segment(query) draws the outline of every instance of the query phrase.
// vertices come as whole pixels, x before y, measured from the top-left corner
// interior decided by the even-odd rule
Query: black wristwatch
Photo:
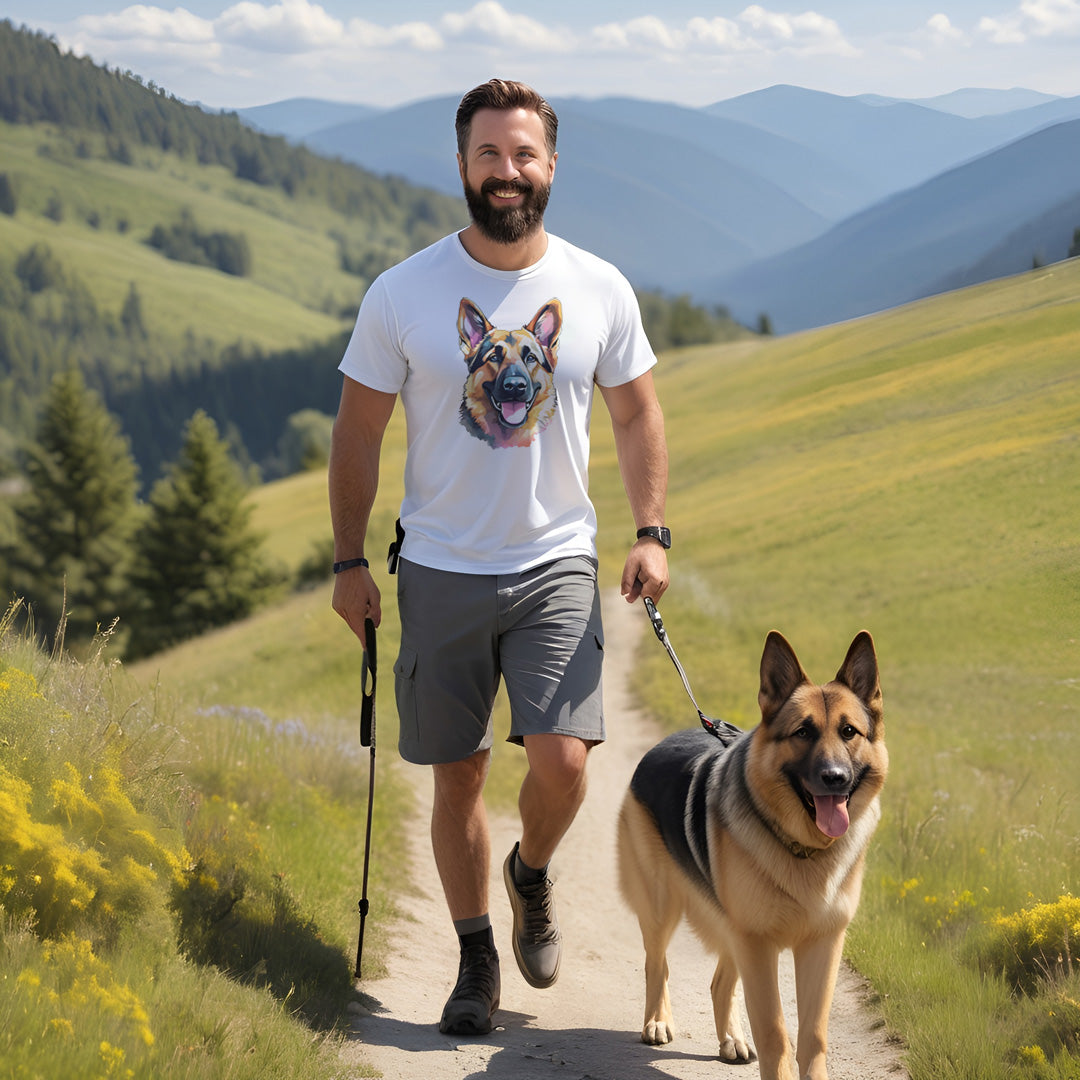
[[[646,537],[650,537],[656,540],[666,549],[670,549],[671,545],[671,534],[669,528],[665,526],[649,526],[638,529],[636,535],[638,539]]]

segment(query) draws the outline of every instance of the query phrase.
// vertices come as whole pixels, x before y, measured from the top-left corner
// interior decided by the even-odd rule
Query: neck
[[[485,236],[473,223],[458,234],[460,241],[468,254],[478,262],[493,269],[509,271],[525,269],[539,261],[547,251],[548,239],[542,225],[518,242],[511,244],[498,243]]]

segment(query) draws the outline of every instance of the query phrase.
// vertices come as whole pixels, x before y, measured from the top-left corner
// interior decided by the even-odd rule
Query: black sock
[[[513,877],[516,884],[522,887],[538,884],[547,878],[548,865],[538,869],[530,867],[522,861],[519,853],[515,851],[513,866]]]
[[[489,914],[467,919],[458,920],[453,923],[457,932],[462,949],[476,945],[485,945],[489,948],[494,949],[493,933]]]
[[[490,949],[494,950],[493,929],[489,925],[486,929],[472,932],[464,935],[459,935],[459,939],[462,949],[477,945],[484,945]]]

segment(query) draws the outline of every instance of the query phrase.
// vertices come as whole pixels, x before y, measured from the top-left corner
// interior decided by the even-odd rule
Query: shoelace
[[[550,880],[546,879],[533,885],[522,886],[516,885],[517,891],[525,902],[524,931],[533,943],[544,943],[555,940],[557,936],[557,928],[554,922],[552,887]]]
[[[455,996],[471,998],[489,999],[494,996],[496,971],[494,954],[484,945],[475,945],[465,949],[462,953]]]

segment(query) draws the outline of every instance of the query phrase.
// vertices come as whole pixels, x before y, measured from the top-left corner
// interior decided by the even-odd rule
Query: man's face
[[[513,244],[527,237],[541,226],[549,195],[557,156],[548,153],[543,122],[537,113],[523,109],[505,110],[482,109],[473,115],[466,156],[458,158],[465,196],[473,222],[484,236],[497,243]]]

